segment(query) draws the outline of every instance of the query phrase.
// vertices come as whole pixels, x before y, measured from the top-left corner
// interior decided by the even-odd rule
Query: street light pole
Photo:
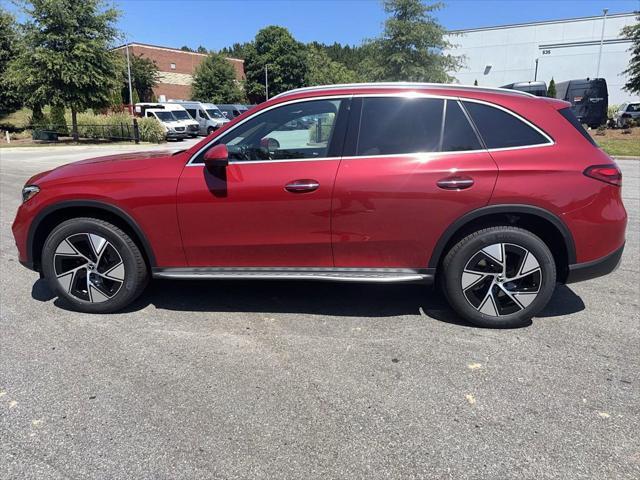
[[[128,80],[129,98],[130,110],[130,114],[133,114],[133,102],[132,91],[131,70],[130,64],[129,49],[129,43],[127,43],[126,48],[127,69],[128,73]]]
[[[266,100],[269,100],[268,80],[268,65],[265,64],[265,92]]]
[[[600,69],[602,53],[604,36],[606,19],[607,17],[608,9],[603,9],[603,13],[604,13],[602,25],[600,44],[599,49],[596,78],[599,78],[600,74]]]

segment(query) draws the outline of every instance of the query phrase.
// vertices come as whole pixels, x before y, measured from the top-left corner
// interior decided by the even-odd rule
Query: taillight
[[[584,170],[584,174],[589,177],[607,183],[618,186],[622,186],[622,174],[616,164],[608,164],[606,165],[597,165],[591,166]]]

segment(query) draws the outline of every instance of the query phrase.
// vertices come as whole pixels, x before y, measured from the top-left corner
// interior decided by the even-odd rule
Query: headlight
[[[167,131],[169,132],[173,132],[175,131],[173,127],[167,126]]]
[[[22,188],[22,199],[23,203],[27,201],[33,197],[38,193],[40,192],[40,188],[38,186],[34,185],[28,185]]]

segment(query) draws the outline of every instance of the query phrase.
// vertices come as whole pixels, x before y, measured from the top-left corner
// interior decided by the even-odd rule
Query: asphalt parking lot
[[[621,268],[607,277],[558,289],[546,311],[527,328],[503,331],[474,328],[460,322],[435,292],[422,286],[239,282],[155,282],[128,312],[110,315],[89,315],[64,311],[35,273],[20,266],[10,229],[23,182],[34,173],[73,160],[134,147],[0,148],[0,477],[8,479],[149,479],[482,478],[587,478],[640,479],[640,277],[639,273],[640,161],[620,160],[624,175],[623,193],[629,215],[628,240]],[[167,148],[185,148],[185,142]]]

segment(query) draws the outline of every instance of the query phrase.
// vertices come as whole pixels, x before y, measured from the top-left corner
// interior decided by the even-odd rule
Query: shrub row
[[[88,112],[77,114],[78,132],[80,138],[118,140],[134,139],[133,121],[128,113],[114,113],[106,115],[96,114]],[[51,114],[44,114],[41,118],[33,119],[30,123],[33,128],[56,132],[60,135],[71,135],[71,113],[62,114],[52,109]],[[155,118],[138,118],[140,140],[144,142],[160,143],[165,140],[165,130]]]

